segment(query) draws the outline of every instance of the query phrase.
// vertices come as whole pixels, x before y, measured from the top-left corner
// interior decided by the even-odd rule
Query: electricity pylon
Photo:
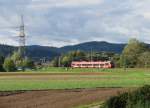
[[[19,36],[19,52],[24,59],[25,56],[25,52],[26,38],[24,26],[24,19],[22,14],[21,19],[21,23],[19,29],[20,29]]]

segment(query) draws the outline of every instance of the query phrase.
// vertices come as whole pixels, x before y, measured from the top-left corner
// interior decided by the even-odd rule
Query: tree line
[[[116,68],[150,68],[150,50],[149,45],[146,44],[136,39],[130,39],[128,43],[125,47],[121,54],[110,52],[96,52],[91,49],[92,50],[88,52],[77,50],[78,51],[73,51],[63,54],[60,55],[62,56],[56,57],[50,62],[50,66],[57,67],[70,67],[72,61],[106,61],[108,60],[113,62]],[[14,51],[13,53],[6,57],[2,56],[2,54],[0,54],[0,70],[1,72],[14,71],[28,69],[26,68],[31,69],[36,68],[35,63],[28,57],[22,57],[20,53],[18,51]]]
[[[76,51],[72,51],[68,53],[64,54],[63,54],[59,57],[54,58],[51,63],[51,66],[57,67],[61,66],[62,67],[70,67],[72,61],[104,61],[109,60],[113,62],[115,66],[115,67],[120,68],[137,68],[135,67],[142,68],[149,68],[150,66],[150,50],[149,45],[146,44],[136,39],[130,39],[128,43],[125,47],[121,54],[117,54],[112,52],[96,52],[92,51],[86,52],[78,50]]]
[[[19,52],[20,51],[14,51],[14,53],[13,54],[6,57],[2,56],[1,54],[0,57],[0,71],[3,72],[13,72],[18,70],[22,70],[22,71],[28,68],[32,69],[33,67],[34,69],[34,63],[30,58],[26,57],[25,58],[23,57],[22,56]]]
[[[55,57],[51,62],[51,66],[56,67],[69,67],[71,66],[71,62],[74,61],[96,61],[101,60],[103,61],[111,59],[111,56],[112,58],[115,54],[116,53],[106,52],[86,52],[78,50],[76,51],[72,51],[66,54],[63,54],[59,57]]]

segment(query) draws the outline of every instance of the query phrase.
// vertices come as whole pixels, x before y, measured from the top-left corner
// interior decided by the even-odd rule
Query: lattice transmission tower
[[[19,53],[23,56],[21,57],[25,57],[25,52],[26,40],[25,29],[24,22],[24,18],[22,14],[21,17],[21,21],[19,29]]]

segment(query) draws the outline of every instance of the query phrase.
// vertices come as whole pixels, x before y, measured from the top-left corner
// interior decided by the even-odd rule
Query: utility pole
[[[127,66],[126,68],[126,62],[125,55],[123,55],[123,67],[125,72],[126,70]]]
[[[24,59],[25,56],[25,41],[26,43],[25,34],[24,23],[24,19],[22,14],[21,16],[21,23],[19,29],[20,29],[19,38],[19,52]]]
[[[90,59],[91,63],[93,60],[93,51],[91,47]]]
[[[61,59],[59,55],[58,62],[58,67],[61,67]]]

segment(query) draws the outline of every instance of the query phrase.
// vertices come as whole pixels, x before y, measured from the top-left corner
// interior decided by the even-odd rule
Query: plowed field
[[[96,102],[104,101],[105,100],[111,96],[118,94],[119,92],[123,92],[128,90],[124,88],[98,88],[96,89],[83,89],[65,90],[56,90],[38,91],[27,91],[9,92],[1,92],[0,95],[0,108],[70,108],[82,105],[89,104]]]

